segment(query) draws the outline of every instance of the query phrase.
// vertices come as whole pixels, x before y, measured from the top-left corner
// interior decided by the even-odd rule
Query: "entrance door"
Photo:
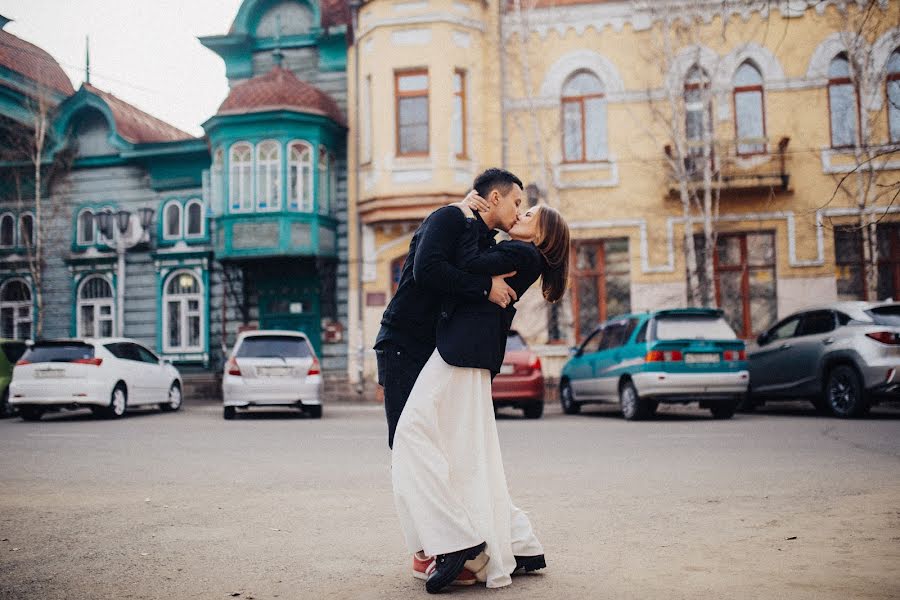
[[[741,338],[748,339],[770,326],[775,320],[777,313],[774,233],[770,232],[719,234],[714,258],[715,284],[718,305],[722,307],[729,322]]]
[[[278,329],[304,332],[318,355],[321,350],[321,330],[320,289],[318,279],[313,277],[292,278],[286,281],[284,276],[273,276],[258,281],[259,297],[260,329]]]

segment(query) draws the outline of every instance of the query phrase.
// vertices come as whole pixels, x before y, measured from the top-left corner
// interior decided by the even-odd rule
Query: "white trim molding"
[[[850,173],[857,169],[856,165],[851,163],[839,164],[834,164],[833,159],[838,156],[843,156],[849,158],[853,158],[853,149],[836,149],[829,147],[825,147],[821,149],[821,160],[823,173],[828,174],[843,174]],[[882,161],[874,160],[872,169],[876,171],[881,171],[896,170],[900,169],[900,144],[884,145],[881,150],[888,153]],[[895,157],[892,161],[890,157]]]
[[[560,58],[547,70],[540,88],[540,97],[545,98],[557,97],[557,101],[562,92],[563,85],[568,78],[577,71],[587,70],[602,80],[606,95],[623,93],[625,90],[623,81],[615,65],[608,59],[602,55],[592,50],[578,50],[568,53]]]

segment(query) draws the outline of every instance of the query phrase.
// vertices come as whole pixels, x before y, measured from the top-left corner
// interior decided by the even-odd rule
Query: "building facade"
[[[552,308],[533,298],[521,305],[515,324],[539,350],[554,373],[570,345],[583,339],[599,322],[618,313],[701,303],[721,306],[738,333],[747,340],[795,309],[836,299],[899,298],[897,208],[892,202],[900,160],[900,3],[880,1],[721,2],[712,0],[483,2],[472,0],[370,0],[361,7],[350,60],[352,173],[358,156],[358,181],[351,181],[351,215],[359,217],[351,254],[360,258],[359,289],[350,292],[362,320],[351,347],[370,349],[411,234],[423,216],[439,204],[466,194],[475,173],[489,166],[504,165],[527,182],[529,200],[559,207],[570,223],[574,237],[570,286],[564,301]],[[352,371],[372,377],[372,354],[351,351]]]
[[[200,40],[224,58],[230,91],[217,112],[203,124],[206,135],[197,139],[85,81],[76,93],[54,59],[38,48],[2,30],[4,49],[0,54],[0,112],[5,131],[20,147],[3,155],[0,227],[0,307],[3,337],[19,338],[123,335],[140,340],[215,392],[215,378],[237,333],[245,327],[303,329],[320,353],[325,375],[340,382],[346,374],[346,243],[346,82],[347,10],[340,2],[247,0],[240,8],[229,33]],[[50,133],[43,148],[41,202],[36,202],[34,166],[28,159],[33,146],[37,108],[44,105]],[[42,240],[42,267],[36,271],[36,238]]]

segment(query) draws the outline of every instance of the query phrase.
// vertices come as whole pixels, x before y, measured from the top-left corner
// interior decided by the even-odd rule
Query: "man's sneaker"
[[[478,558],[486,546],[486,541],[475,546],[458,551],[439,555],[436,558],[434,567],[427,579],[425,587],[427,592],[433,594],[437,593],[454,581],[464,569],[466,561]]]
[[[435,562],[434,557],[427,556],[423,551],[419,551],[413,557],[413,576],[418,579],[425,581],[434,569]],[[450,584],[456,586],[469,586],[477,583],[477,577],[474,572],[465,567],[457,578]]]
[[[530,572],[545,568],[546,566],[545,558],[543,554],[539,555],[529,556],[515,556],[516,566],[513,573],[523,570],[526,572]]]

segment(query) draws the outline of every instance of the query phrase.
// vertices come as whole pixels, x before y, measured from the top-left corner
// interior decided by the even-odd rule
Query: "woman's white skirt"
[[[488,370],[456,367],[446,364],[436,349],[419,376],[399,420],[395,436],[392,457],[392,478],[396,506],[408,549],[412,553],[421,550],[432,556],[465,549],[486,541],[489,558],[485,574],[487,587],[502,587],[511,583],[510,575],[515,567],[514,555],[527,556],[543,554],[543,548],[535,536],[528,517],[511,503],[503,467],[491,393],[491,378]]]

